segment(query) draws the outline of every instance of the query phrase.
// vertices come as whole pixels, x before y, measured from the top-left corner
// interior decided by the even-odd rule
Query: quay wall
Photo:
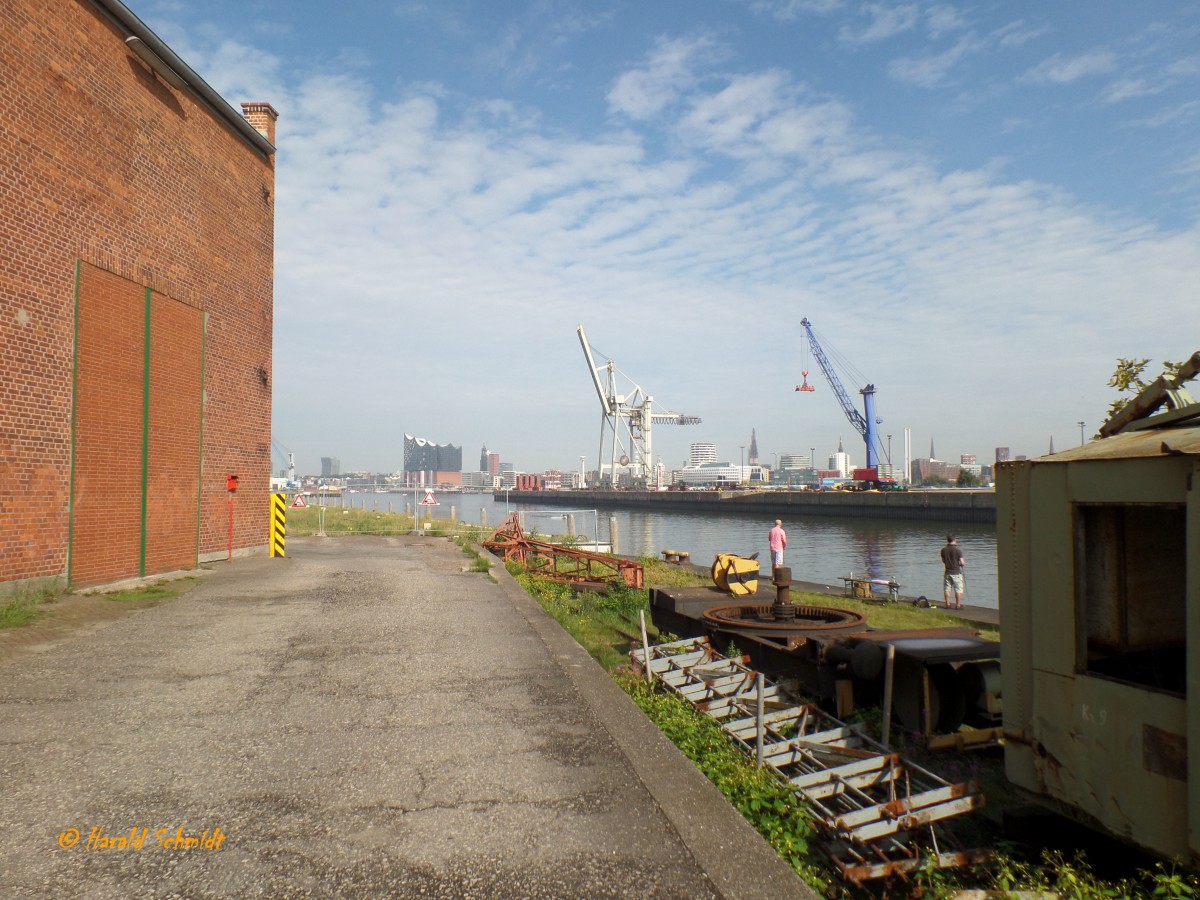
[[[552,505],[669,511],[691,513],[747,513],[780,517],[801,517],[807,515],[996,524],[995,494],[991,491],[928,491],[864,493],[780,491],[666,491],[650,492],[588,491],[502,491],[494,493],[495,500]]]

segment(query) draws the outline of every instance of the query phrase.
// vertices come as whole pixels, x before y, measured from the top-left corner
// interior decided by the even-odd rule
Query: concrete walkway
[[[0,883],[4,897],[680,897],[810,897],[815,896],[570,638],[501,570],[498,585],[464,569],[468,558],[440,538],[355,538],[289,540],[287,559],[251,558],[220,565],[190,594],[0,663]]]

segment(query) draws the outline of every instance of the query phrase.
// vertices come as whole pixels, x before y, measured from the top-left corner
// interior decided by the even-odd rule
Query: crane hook
[[[808,384],[807,380],[808,370],[802,370],[802,384],[795,387],[795,391],[810,392],[816,391],[813,386]]]

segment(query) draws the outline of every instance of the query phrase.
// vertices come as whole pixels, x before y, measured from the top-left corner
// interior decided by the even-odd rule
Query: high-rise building
[[[972,466],[977,464],[977,459],[975,454],[960,454],[960,464],[964,466]]]
[[[699,442],[691,444],[688,465],[693,467],[702,465],[708,463],[713,463],[717,462],[717,449],[715,444],[706,442]]]
[[[488,452],[485,444],[482,448],[481,452],[479,472],[488,472]]]
[[[812,459],[810,455],[805,453],[792,452],[794,453],[783,453],[779,455],[779,470],[806,470],[812,468]]]
[[[333,457],[321,457],[321,477],[327,478],[340,476],[340,459]]]
[[[852,465],[849,455],[844,450],[841,437],[839,435],[839,446],[837,451],[834,455],[830,457],[828,466],[830,470],[836,470],[839,477],[846,478],[850,476]]]
[[[995,462],[998,463],[1012,460],[1011,459],[1011,452],[1009,447],[997,447],[995,450]]]
[[[501,466],[500,455],[494,452],[490,452],[487,457],[486,471],[493,476],[499,476],[501,472]]]
[[[426,439],[418,438],[405,434],[404,455],[404,471],[429,471],[462,472],[462,448],[448,444],[440,445]]]

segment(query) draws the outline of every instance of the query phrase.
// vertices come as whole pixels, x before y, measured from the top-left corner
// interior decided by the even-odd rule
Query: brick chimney
[[[262,102],[245,102],[240,104],[245,118],[252,127],[259,132],[273,145],[275,144],[276,121],[279,113],[268,103]]]

